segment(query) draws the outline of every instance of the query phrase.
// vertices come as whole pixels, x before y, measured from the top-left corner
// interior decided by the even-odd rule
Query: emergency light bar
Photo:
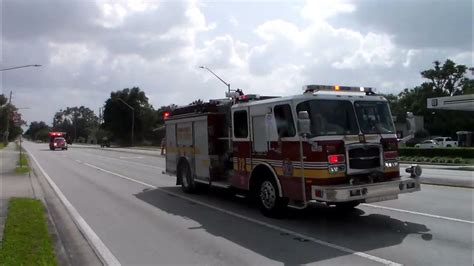
[[[304,93],[312,93],[320,91],[342,92],[362,92],[367,94],[365,95],[371,95],[375,94],[372,89],[373,88],[367,87],[357,87],[341,86],[337,85],[333,86],[323,85],[307,85],[303,87]]]

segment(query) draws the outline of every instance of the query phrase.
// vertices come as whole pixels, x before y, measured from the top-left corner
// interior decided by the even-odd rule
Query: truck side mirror
[[[309,135],[311,132],[310,124],[311,122],[309,118],[309,115],[307,111],[301,111],[299,112],[298,113],[298,129],[300,136]]]

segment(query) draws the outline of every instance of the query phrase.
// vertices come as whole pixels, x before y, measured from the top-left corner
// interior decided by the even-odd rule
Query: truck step
[[[303,209],[307,207],[304,203],[305,202],[299,201],[291,201],[288,205],[289,208],[298,209]]]
[[[211,186],[222,188],[230,188],[230,184],[228,182],[224,181],[213,181],[212,183],[211,181]]]

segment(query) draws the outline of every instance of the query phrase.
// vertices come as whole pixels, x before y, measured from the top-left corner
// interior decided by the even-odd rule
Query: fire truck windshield
[[[393,133],[395,132],[392,118],[389,110],[388,103],[380,101],[376,102],[372,101],[355,101],[355,108],[360,127],[362,132],[368,134],[380,134]]]
[[[335,100],[311,100],[297,104],[297,112],[303,111],[307,111],[310,117],[311,123],[311,137],[329,135],[357,135],[359,132],[356,119],[351,101]]]

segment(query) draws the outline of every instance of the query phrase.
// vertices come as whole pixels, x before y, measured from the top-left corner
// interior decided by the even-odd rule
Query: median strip
[[[27,157],[25,153],[21,153],[20,152],[19,157],[17,164],[17,168],[16,166],[15,171],[17,173],[28,173],[30,170],[28,165],[28,161]]]
[[[49,234],[46,220],[44,207],[41,201],[35,199],[17,198],[12,198],[9,203],[8,213],[4,230],[4,238],[0,250],[0,265],[57,265],[57,260],[54,253],[53,243]]]

